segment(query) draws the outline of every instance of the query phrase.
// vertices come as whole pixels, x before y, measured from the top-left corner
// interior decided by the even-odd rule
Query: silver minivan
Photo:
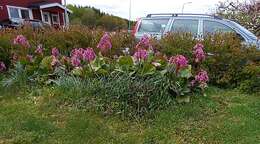
[[[142,18],[137,22],[134,30],[134,34],[137,39],[139,39],[146,34],[156,38],[161,39],[163,35],[169,32],[189,32],[193,34],[195,38],[201,39],[209,33],[213,34],[217,32],[233,32],[237,34],[241,38],[245,44],[250,45],[256,45],[259,50],[260,48],[260,42],[256,36],[251,32],[242,26],[235,22],[230,20],[219,18],[221,17],[211,15],[201,14],[150,14],[146,17]]]

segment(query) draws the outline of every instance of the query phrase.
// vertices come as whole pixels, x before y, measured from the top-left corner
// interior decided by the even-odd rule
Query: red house
[[[0,0],[0,23],[5,24],[3,23],[17,22],[21,22],[25,20],[38,20],[51,25],[56,26],[63,26],[69,23],[69,21],[66,13],[71,13],[71,11],[64,6],[62,4],[62,0]]]

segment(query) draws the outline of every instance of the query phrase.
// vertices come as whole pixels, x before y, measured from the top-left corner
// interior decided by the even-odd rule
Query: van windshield
[[[159,33],[164,32],[165,29],[168,23],[169,19],[170,18],[166,18],[162,19],[145,19],[141,21],[141,24],[139,28],[138,32],[144,33],[146,32],[150,33],[148,32]]]

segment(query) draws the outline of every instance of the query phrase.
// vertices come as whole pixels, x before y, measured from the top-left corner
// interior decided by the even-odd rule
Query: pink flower
[[[31,55],[27,55],[26,57],[29,62],[32,63],[33,61],[33,56]]]
[[[52,56],[52,60],[51,65],[54,67],[58,65],[59,64],[59,60],[56,58],[58,57]]]
[[[93,49],[92,48],[88,48],[84,49],[82,48],[78,48],[80,49],[73,49],[71,53],[71,63],[74,67],[78,67],[80,66],[82,61],[90,62],[94,60],[95,60],[96,56],[96,55]]]
[[[81,62],[79,58],[75,56],[74,55],[71,59],[71,62],[72,66],[77,67],[79,67],[81,64]]]
[[[150,49],[148,48],[152,45],[150,43],[150,39],[148,35],[144,35],[136,46],[137,49]]]
[[[112,46],[110,35],[107,33],[105,33],[101,39],[98,45],[97,44],[97,49],[98,47],[101,51],[102,52],[106,52],[113,47]]]
[[[193,49],[204,49],[204,45],[201,43],[197,43],[194,47]]]
[[[195,76],[195,80],[201,84],[206,84],[209,80],[209,78],[207,72],[203,70],[202,70]]]
[[[0,61],[0,72],[2,72],[6,70],[6,66],[5,66],[4,62]]]
[[[20,45],[25,47],[29,47],[29,43],[27,39],[27,38],[22,35],[19,35],[13,40],[13,44],[16,45]]]
[[[176,55],[178,56],[171,57],[169,61],[170,64],[172,64],[176,65],[177,69],[179,69],[184,68],[188,66],[188,60],[186,59],[187,58],[182,55]]]
[[[96,55],[93,49],[92,48],[88,48],[84,50],[82,54],[83,58],[83,60],[88,61],[86,62],[90,62],[93,61],[96,57]]]
[[[59,56],[59,50],[56,48],[52,48],[52,56],[57,57]]]
[[[41,55],[43,54],[43,47],[41,43],[40,45],[38,45],[36,50],[35,51],[36,54]]]
[[[143,49],[139,49],[136,53],[135,51],[134,57],[137,61],[146,60],[148,56],[148,52],[147,51]]]
[[[83,54],[84,50],[83,48],[78,48],[80,49],[73,49],[71,53],[71,57],[77,57],[81,59],[83,58]]]
[[[200,43],[198,43],[198,45],[197,43],[193,49],[193,53],[195,60],[196,64],[197,63],[204,61],[206,57],[203,48],[204,50],[204,46]]]

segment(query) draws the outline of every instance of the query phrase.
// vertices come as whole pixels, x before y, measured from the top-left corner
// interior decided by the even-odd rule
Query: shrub
[[[181,54],[186,56],[190,58],[192,57],[192,49],[197,42],[196,39],[194,39],[192,34],[188,33],[168,33],[166,36],[161,39],[159,43],[160,47],[157,49],[163,53],[169,56],[174,55]]]
[[[246,93],[251,93],[260,92],[260,63],[258,62],[259,63],[255,62],[257,63],[251,63],[246,65],[243,69],[240,75],[240,79],[241,79],[239,86],[239,90]]]
[[[210,35],[205,38],[203,42],[205,46],[207,52],[212,54],[214,54],[209,56],[204,65],[208,70],[211,79],[211,83],[218,85],[222,87],[235,87],[239,86],[239,83],[245,79],[243,76],[243,70],[248,64],[249,63],[253,62],[258,57],[260,57],[260,52],[255,49],[257,48],[253,47],[250,47],[243,45],[240,39],[234,35],[232,34],[226,33],[228,34],[222,34]],[[254,74],[250,74],[246,77],[250,79],[254,76]]]

